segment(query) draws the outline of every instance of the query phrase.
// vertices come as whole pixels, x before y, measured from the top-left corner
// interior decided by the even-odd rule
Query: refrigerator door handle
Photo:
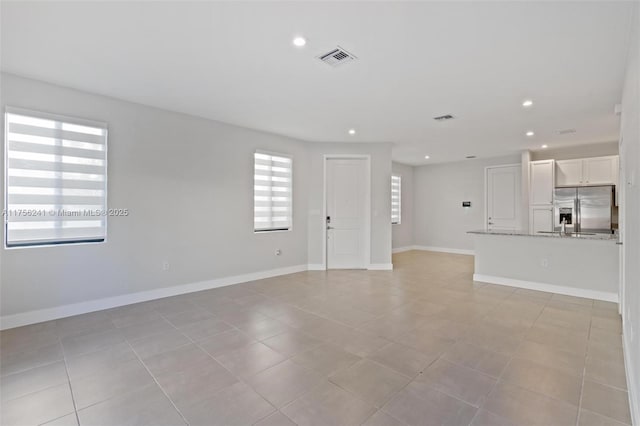
[[[575,215],[576,215],[574,227],[574,232],[581,232],[581,226],[580,205],[580,200],[577,196],[574,201],[575,209]]]

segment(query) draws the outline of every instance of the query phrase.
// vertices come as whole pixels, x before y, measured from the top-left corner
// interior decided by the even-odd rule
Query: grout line
[[[65,370],[67,376],[68,384],[71,396],[74,409],[74,413],[76,420],[77,424],[80,425],[79,416],[77,406],[75,399],[74,393],[69,374],[68,366],[67,361],[67,357],[66,353],[62,344],[62,340],[58,334],[58,340],[61,348]],[[57,333],[57,327],[56,329],[56,335]]]

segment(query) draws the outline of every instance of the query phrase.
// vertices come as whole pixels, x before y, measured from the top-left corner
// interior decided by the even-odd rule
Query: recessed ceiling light
[[[548,145],[544,144],[540,147],[543,149],[549,148],[548,147]]]
[[[531,137],[535,135],[536,134],[532,131],[527,131],[526,134],[526,136]]]
[[[522,106],[526,108],[527,107],[531,107],[533,105],[533,101],[529,99],[523,101]]]
[[[351,135],[355,135],[356,134],[356,130],[355,129],[351,129],[347,132]]]
[[[424,159],[425,158],[426,159],[430,159],[430,156],[429,155],[425,155]]]
[[[298,47],[303,47],[306,43],[306,39],[302,37],[295,37],[293,40],[293,44]]]

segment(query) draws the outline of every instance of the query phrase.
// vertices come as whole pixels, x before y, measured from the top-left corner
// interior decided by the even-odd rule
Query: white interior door
[[[366,228],[366,174],[366,159],[327,159],[326,171],[327,171],[326,179],[327,238],[327,269],[362,269],[367,267],[366,256]]]
[[[521,212],[521,166],[516,165],[514,166],[500,166],[487,168],[487,229],[491,229],[514,230],[520,228]]]

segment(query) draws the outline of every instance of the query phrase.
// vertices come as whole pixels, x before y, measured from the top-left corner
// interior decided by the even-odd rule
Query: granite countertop
[[[515,236],[525,236],[532,237],[551,238],[574,239],[587,240],[618,241],[618,235],[614,234],[603,234],[583,233],[562,235],[558,232],[548,233],[544,232],[540,233],[531,233],[527,231],[517,230],[476,230],[467,232],[471,234],[490,235]]]

